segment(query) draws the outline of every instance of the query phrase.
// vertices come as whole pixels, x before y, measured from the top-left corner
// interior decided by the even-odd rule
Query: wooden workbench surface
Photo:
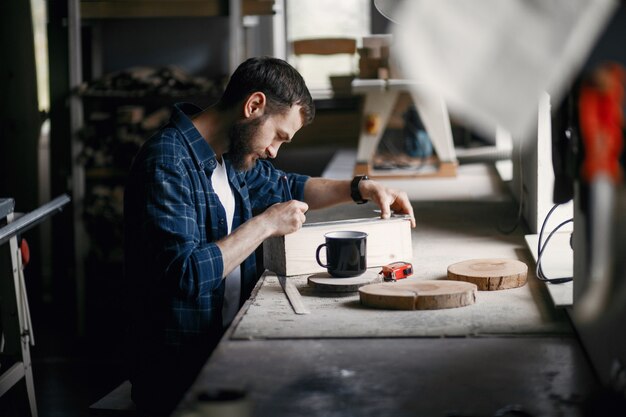
[[[264,275],[259,290],[249,308],[234,330],[232,339],[309,338],[402,337],[421,337],[544,334],[562,334],[571,332],[569,324],[549,306],[550,300],[544,297],[542,287],[533,283],[524,287],[501,291],[478,291],[475,304],[461,308],[421,311],[379,310],[361,306],[358,293],[344,294],[324,294],[315,291],[307,285],[307,275],[286,278],[293,280],[301,295],[304,305],[310,310],[310,314],[304,315],[295,314],[281,287],[275,274],[268,271]]]
[[[252,416],[338,416],[493,415],[512,406],[534,415],[582,415],[579,402],[570,399],[583,397],[595,388],[596,382],[563,312],[554,308],[544,287],[531,275],[526,286],[505,291],[479,292],[475,305],[455,309],[431,311],[392,311],[368,309],[359,304],[358,295],[318,295],[306,286],[306,276],[293,278],[311,315],[295,315],[274,275],[268,272],[225,336],[179,408],[180,415],[193,410],[198,392],[234,388],[245,390],[252,404]],[[417,225],[413,232],[413,263],[417,272],[414,279],[437,279],[445,277],[448,265],[469,258],[511,258],[525,261],[533,269],[532,259],[525,246],[522,229],[510,234],[499,232],[498,226],[509,227],[515,209],[507,202],[421,202],[414,203]],[[369,204],[306,214],[310,221],[358,217],[375,208]]]

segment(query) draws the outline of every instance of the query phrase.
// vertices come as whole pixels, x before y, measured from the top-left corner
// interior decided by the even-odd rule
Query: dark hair
[[[294,105],[302,106],[304,125],[311,123],[315,114],[315,108],[312,98],[303,78],[290,64],[283,60],[270,57],[257,57],[248,59],[238,66],[232,75],[220,100],[219,104],[223,109],[231,108],[255,92],[263,92],[267,99],[267,113],[272,114],[285,112]]]

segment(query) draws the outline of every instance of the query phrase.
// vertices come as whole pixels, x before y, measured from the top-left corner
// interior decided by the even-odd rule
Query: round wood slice
[[[449,279],[454,280],[469,282],[476,284],[479,290],[486,291],[500,290],[520,287],[526,284],[528,268],[526,264],[518,260],[506,259],[473,259],[449,265],[447,274]]]
[[[320,273],[312,275],[308,277],[308,286],[317,291],[326,292],[354,292],[358,291],[360,287],[376,282],[380,280],[378,273],[379,269],[374,270],[366,270],[366,272],[360,276],[347,278],[337,278],[333,277],[327,273]]]
[[[476,299],[476,285],[465,282],[442,280],[429,280],[413,281],[406,280],[397,282],[388,282],[368,285],[361,287],[359,291],[361,304],[371,307],[386,309],[409,310],[429,310],[461,307],[474,304]]]

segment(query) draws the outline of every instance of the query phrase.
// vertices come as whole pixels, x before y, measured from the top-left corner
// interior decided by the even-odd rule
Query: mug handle
[[[326,268],[329,266],[327,265],[322,264],[320,258],[320,252],[322,248],[326,246],[326,243],[323,244],[319,245],[316,251],[316,258],[317,262],[321,267]]]

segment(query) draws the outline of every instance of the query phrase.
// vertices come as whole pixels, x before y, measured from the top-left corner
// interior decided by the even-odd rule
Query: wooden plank
[[[100,1],[102,0],[86,1],[82,0],[80,5],[81,9],[81,17],[86,19],[129,18],[179,17],[199,17],[222,16],[227,15],[227,10],[223,1],[215,0],[136,0],[130,1],[108,0]]]
[[[274,15],[274,0],[242,0],[242,15]]]
[[[81,16],[86,19],[93,18],[140,18],[163,17],[201,17],[224,16],[228,15],[227,2],[219,0],[81,0]],[[274,15],[274,0],[242,0],[242,15]]]
[[[436,158],[432,158],[433,162],[421,169],[412,171],[404,169],[384,170],[377,170],[372,167],[371,163],[361,163],[357,162],[354,167],[353,175],[367,175],[372,179],[406,179],[410,178],[414,179],[431,178],[451,178],[457,176],[457,163],[441,162]]]
[[[372,86],[370,90],[365,95],[365,100],[363,106],[363,117],[357,151],[357,163],[369,163],[375,154],[399,94],[399,91],[379,90],[377,86]]]
[[[437,156],[443,162],[456,163],[457,161],[453,140],[451,126],[447,106],[443,99],[440,97],[427,94],[418,95],[412,90],[411,95],[420,118],[427,131]]]
[[[293,309],[295,313],[300,315],[305,314],[310,314],[310,311],[306,307],[303,302],[299,292],[291,280],[289,280],[284,276],[278,276],[279,282]]]
[[[356,54],[356,39],[350,38],[316,38],[314,39],[307,39],[297,40],[292,42],[293,52],[295,55],[310,54],[321,55],[344,54]]]
[[[325,242],[324,234],[333,231],[344,231],[348,230],[368,232],[367,245],[367,264],[368,268],[384,265],[395,261],[412,260],[412,249],[410,220],[403,217],[392,218],[386,220],[375,218],[305,224],[299,231],[282,237],[274,237],[266,240],[263,247],[264,261],[264,267],[280,275],[291,276],[312,273],[325,272],[326,268],[320,267],[315,258],[315,254],[317,247]]]

